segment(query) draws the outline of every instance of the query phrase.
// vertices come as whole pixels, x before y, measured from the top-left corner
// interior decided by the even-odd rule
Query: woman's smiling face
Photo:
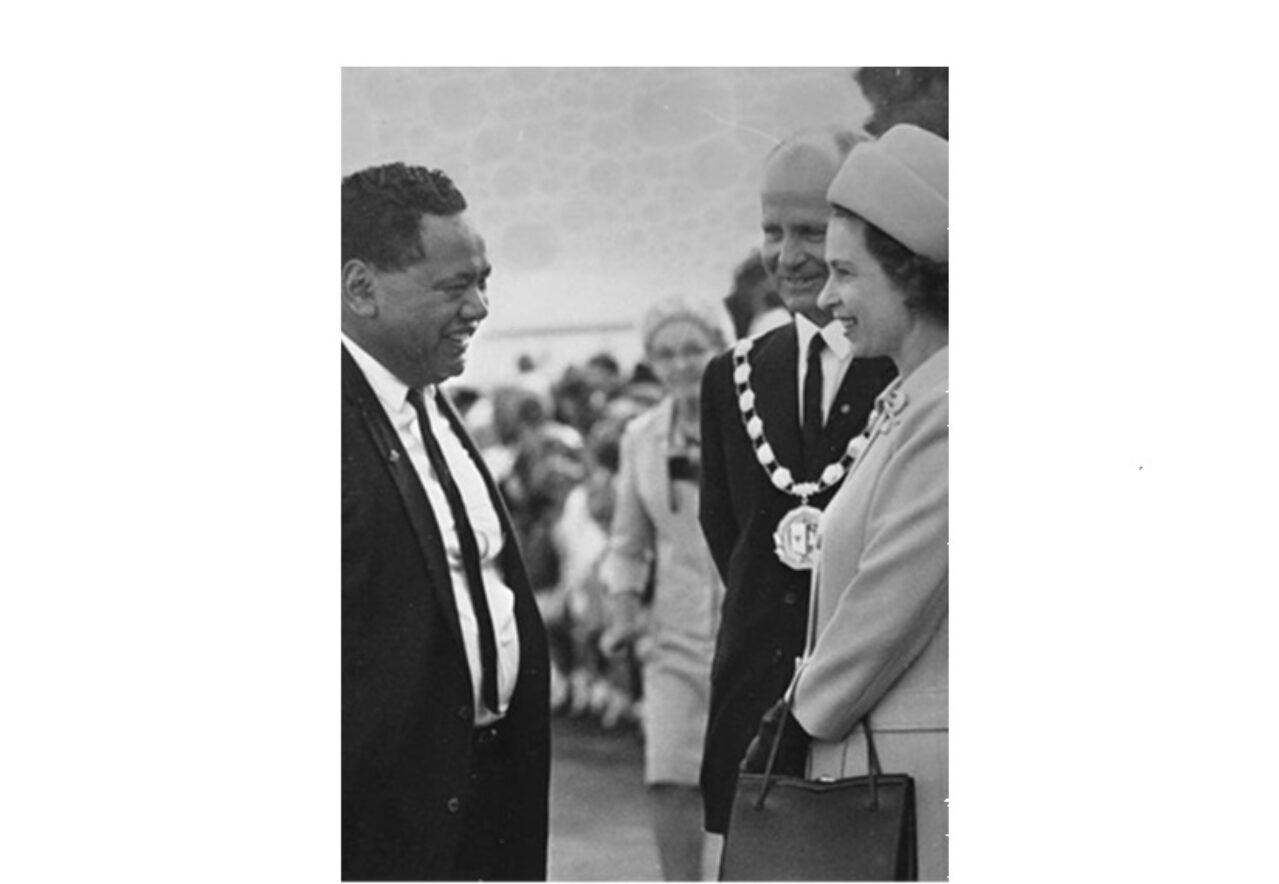
[[[647,354],[654,372],[667,390],[678,397],[685,397],[698,394],[703,372],[716,351],[715,342],[708,331],[699,323],[687,318],[675,318],[660,326],[648,343]]]
[[[904,294],[887,276],[878,262],[868,251],[865,244],[866,223],[859,219],[837,215],[828,222],[825,250],[830,273],[817,305],[829,312],[843,324],[845,335],[851,343],[855,357],[894,356],[899,353],[908,333],[918,318],[907,308]]]

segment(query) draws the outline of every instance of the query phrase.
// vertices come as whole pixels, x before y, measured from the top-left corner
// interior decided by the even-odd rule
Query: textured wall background
[[[719,300],[729,291],[733,267],[758,243],[758,175],[762,159],[778,138],[801,127],[831,124],[860,125],[869,110],[848,68],[731,69],[525,68],[348,68],[342,73],[343,174],[377,163],[399,160],[444,169],[465,193],[494,265],[492,313],[475,344],[465,380],[484,384],[511,373],[516,355],[526,351],[552,369],[605,348],[627,361],[639,354],[633,325],[648,303],[677,291]]]

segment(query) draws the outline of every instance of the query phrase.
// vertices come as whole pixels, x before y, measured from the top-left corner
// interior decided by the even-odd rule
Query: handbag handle
[[[759,795],[754,804],[754,809],[761,810],[774,780],[773,774],[774,764],[780,745],[782,732],[785,727],[793,705],[794,691],[789,689],[784,697],[785,703],[782,720],[777,730],[770,748],[763,776],[763,781]],[[869,713],[860,721],[866,736],[868,774],[870,793],[870,808],[874,810],[878,809],[878,779],[882,774],[879,758],[874,742]]]

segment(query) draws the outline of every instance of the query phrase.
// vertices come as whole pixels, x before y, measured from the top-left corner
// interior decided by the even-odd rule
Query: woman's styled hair
[[[689,320],[702,327],[710,339],[714,350],[718,351],[727,347],[733,339],[732,328],[728,317],[721,305],[682,295],[672,295],[657,302],[646,311],[640,322],[641,339],[646,352],[650,348],[657,331],[668,323],[675,320]]]
[[[833,216],[860,221],[863,226],[865,246],[892,283],[904,293],[907,308],[935,320],[944,326],[948,326],[948,262],[938,262],[916,253],[861,216],[837,205],[832,207]]]

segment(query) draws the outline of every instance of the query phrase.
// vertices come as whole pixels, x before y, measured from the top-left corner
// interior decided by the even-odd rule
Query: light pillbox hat
[[[900,124],[890,129],[877,141],[855,145],[827,191],[828,201],[861,217],[918,254],[939,262],[948,262],[948,141],[911,124]]]

